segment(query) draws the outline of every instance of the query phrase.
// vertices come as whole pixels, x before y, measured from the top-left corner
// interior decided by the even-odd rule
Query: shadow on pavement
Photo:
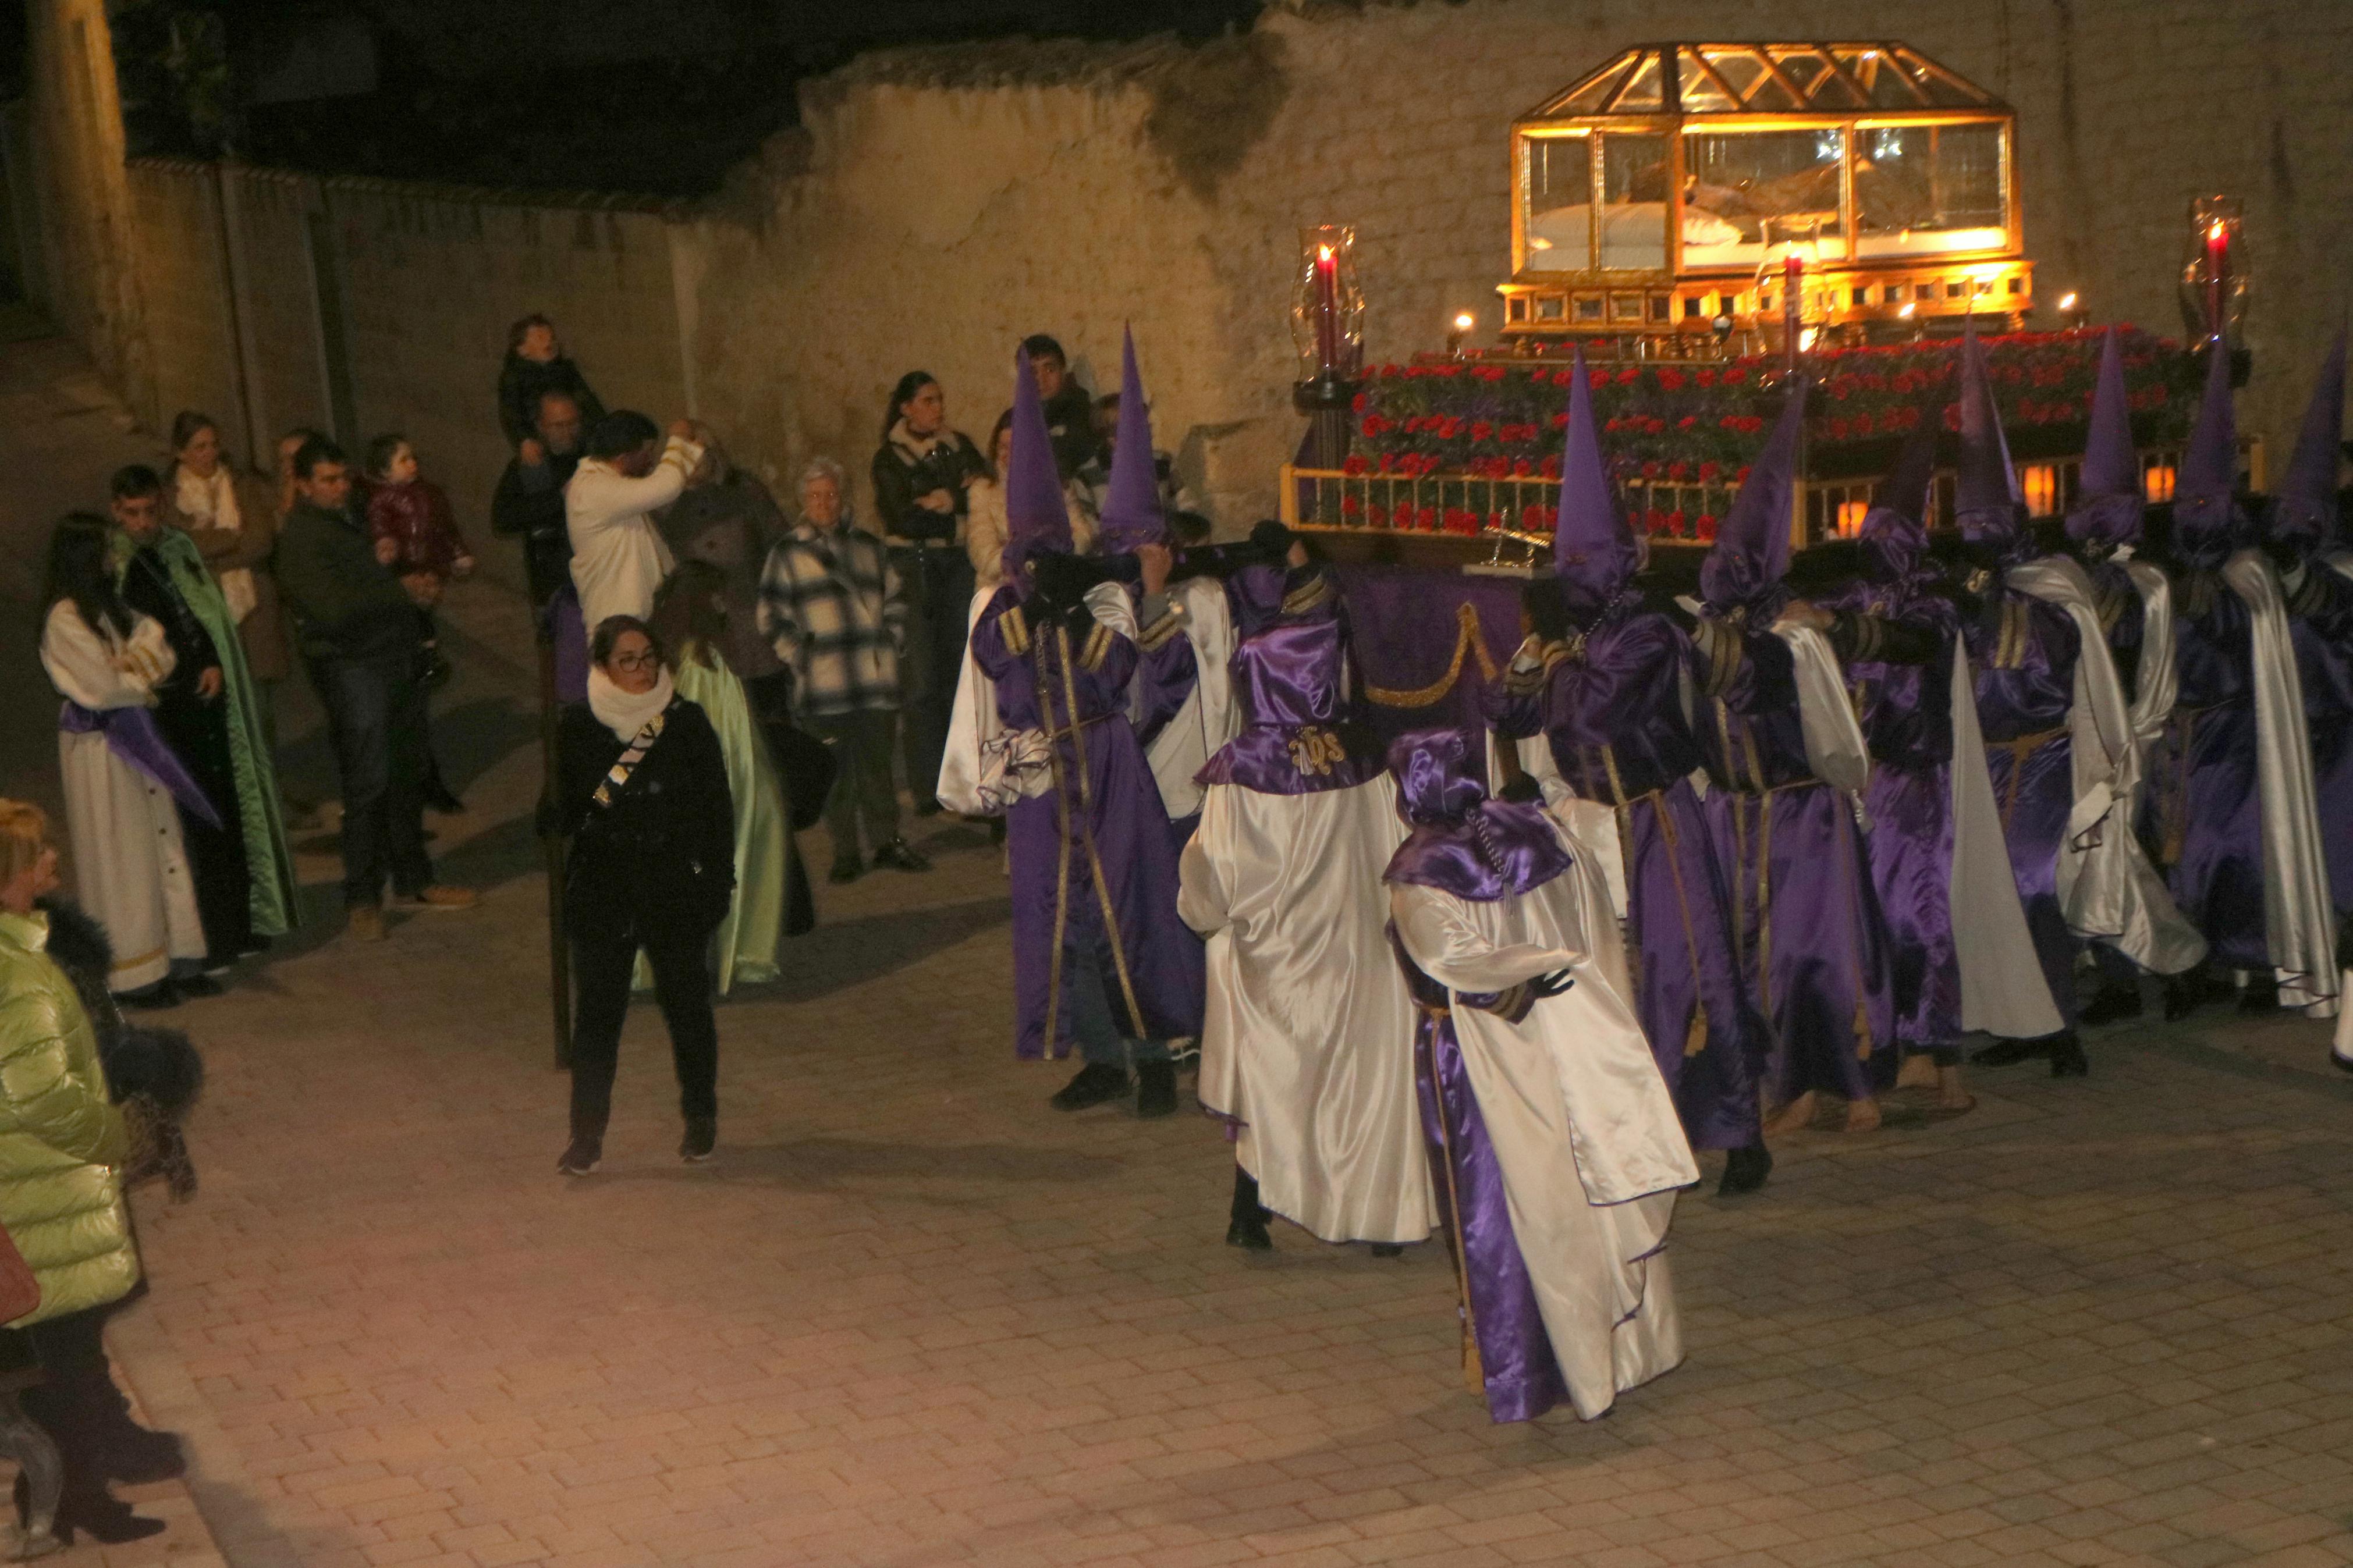
[[[879,914],[828,924],[822,921],[813,932],[784,942],[780,954],[783,976],[775,983],[737,988],[733,1000],[802,1002],[815,1000],[908,966],[1007,921],[1010,909],[1002,895],[954,904]]]
[[[1125,1166],[1118,1157],[1021,1144],[985,1143],[963,1144],[871,1142],[830,1137],[814,1137],[780,1144],[742,1145],[723,1143],[719,1158],[708,1165],[663,1167],[614,1173],[601,1179],[617,1183],[647,1181],[755,1182],[809,1191],[829,1191],[846,1181],[902,1178],[912,1181],[1078,1183],[1112,1177]],[[958,1206],[983,1199],[913,1191],[901,1194],[911,1199]]]

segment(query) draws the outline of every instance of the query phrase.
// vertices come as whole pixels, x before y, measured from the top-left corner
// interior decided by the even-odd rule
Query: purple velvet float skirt
[[[1741,987],[1726,879],[1715,854],[1700,801],[1687,780],[1678,779],[1670,787],[1635,799],[1618,810],[1628,887],[1628,939],[1641,1022],[1694,1149],[1731,1149],[1761,1140],[1757,1089],[1769,1032]]]
[[[1872,826],[1866,838],[1873,881],[1888,937],[1888,958],[1895,1042],[1905,1050],[1952,1047],[1960,1037],[1960,984],[1950,906],[1950,885],[1954,842],[1948,764],[1912,768],[1876,763],[1864,800]]]
[[[2076,1017],[2074,963],[2079,944],[2067,928],[2057,890],[2058,863],[2073,800],[2072,737],[2063,727],[2010,741],[1986,741],[1986,752],[1994,794],[2030,934],[2052,995],[2066,1027],[2073,1028]]]

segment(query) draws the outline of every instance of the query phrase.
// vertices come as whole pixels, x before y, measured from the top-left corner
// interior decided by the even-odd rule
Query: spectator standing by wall
[[[1040,332],[1025,339],[1019,348],[1027,356],[1038,388],[1060,479],[1067,484],[1097,460],[1103,445],[1095,425],[1095,405],[1090,394],[1069,372],[1067,356],[1058,340]]]
[[[185,411],[174,417],[171,434],[175,458],[164,475],[163,510],[164,525],[185,532],[217,581],[242,647],[263,731],[274,752],[276,689],[292,668],[271,562],[280,512],[268,480],[243,468],[224,448],[216,424],[206,415]]]
[[[182,826],[206,940],[205,974],[182,977],[181,990],[202,995],[217,990],[211,979],[261,945],[256,939],[287,930],[294,906],[291,879],[267,878],[272,932],[258,929],[256,888],[248,856],[269,854],[267,834],[278,822],[275,780],[227,602],[188,536],[162,523],[162,481],[151,468],[132,464],[113,475],[111,510],[117,530],[111,550],[124,603],[161,625],[174,654],[174,669],[155,684],[157,725],[213,808],[209,814],[182,807]],[[241,804],[248,778],[258,790],[267,781],[262,834],[248,836]],[[233,675],[244,699],[243,711],[230,699]]]
[[[586,427],[592,428],[604,417],[605,409],[577,365],[565,353],[553,323],[543,315],[535,313],[520,319],[511,329],[509,349],[501,369],[498,391],[501,425],[507,440],[526,461],[538,462],[547,451],[535,425],[545,394],[560,393],[573,398]]]
[[[417,584],[405,584],[379,560],[363,521],[351,509],[351,470],[339,447],[315,437],[292,459],[299,498],[285,524],[277,553],[280,585],[315,686],[326,705],[343,800],[342,836],[348,931],[354,939],[370,942],[383,938],[382,897],[388,875],[396,898],[415,910],[456,910],[476,902],[472,890],[435,883],[424,846],[425,731],[422,689],[417,680]]]
[[[420,646],[418,679],[427,696],[447,682],[452,673],[440,649],[435,612],[450,579],[470,576],[477,563],[457,526],[448,497],[439,486],[422,478],[415,449],[404,436],[391,432],[372,441],[366,465],[370,485],[365,502],[369,529],[377,557],[413,587],[418,605]],[[448,816],[462,810],[462,804],[445,783],[430,744],[428,711],[425,800],[429,808]]]
[[[699,424],[694,433],[704,452],[683,493],[659,519],[663,535],[681,571],[688,563],[700,563],[718,573],[717,591],[723,604],[723,623],[718,639],[727,663],[742,683],[755,715],[763,723],[790,717],[791,676],[757,626],[758,584],[767,552],[786,531],[786,519],[765,485],[755,476],[734,466],[715,437]],[[664,634],[665,645],[678,650],[673,668],[682,674],[689,660],[679,638]]]
[[[871,470],[881,529],[905,597],[904,657],[902,663],[904,755],[919,816],[938,811],[934,790],[945,736],[947,714],[962,660],[973,579],[964,550],[969,489],[986,475],[986,464],[969,437],[946,424],[944,395],[938,381],[923,371],[903,374],[892,391]]]
[[[975,589],[991,591],[1005,581],[1003,553],[1008,537],[1004,479],[1010,456],[1012,411],[1002,413],[992,430],[987,454],[987,470],[969,490],[965,552],[975,572]],[[1076,554],[1091,553],[1097,540],[1093,504],[1081,481],[1074,479],[1062,487]]]
[[[578,595],[584,627],[593,630],[616,614],[642,618],[650,614],[659,587],[676,563],[651,515],[674,502],[703,455],[685,420],[672,423],[667,443],[657,447],[662,434],[643,414],[624,410],[605,416],[592,427],[586,455],[565,489],[567,531],[572,551],[570,574]]]
[[[508,460],[491,502],[492,532],[522,541],[529,591],[534,607],[543,610],[560,589],[569,584],[571,549],[566,525],[565,490],[581,461],[584,424],[581,405],[567,393],[551,392],[541,395],[527,447]]]
[[[80,903],[113,933],[118,947],[105,984],[123,1007],[169,1006],[181,999],[172,974],[198,980],[206,948],[181,824],[182,808],[217,820],[217,812],[165,741],[153,717],[157,686],[172,674],[177,658],[160,623],[124,604],[108,565],[108,523],[81,512],[63,519],[51,538],[40,660],[64,702],[59,717],[59,758]]]
[[[873,849],[873,865],[924,872],[931,864],[901,837],[892,764],[892,733],[902,690],[897,664],[905,611],[900,581],[881,542],[851,521],[844,497],[843,470],[829,458],[818,458],[804,471],[797,489],[802,521],[771,550],[763,575],[757,626],[795,676],[797,699],[805,725],[833,748],[838,773],[826,813],[835,846],[830,880],[846,884],[862,874],[860,821]]]

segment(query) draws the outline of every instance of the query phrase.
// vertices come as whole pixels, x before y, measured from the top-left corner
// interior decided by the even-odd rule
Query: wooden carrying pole
[[[559,833],[544,832],[540,836],[545,860],[548,900],[549,962],[554,1034],[554,1064],[558,1070],[568,1070],[571,1065],[572,1003],[568,947],[564,926],[565,844]],[[543,798],[551,798],[557,773],[558,703],[555,688],[555,658],[553,618],[543,610],[538,628],[540,737],[543,763]]]

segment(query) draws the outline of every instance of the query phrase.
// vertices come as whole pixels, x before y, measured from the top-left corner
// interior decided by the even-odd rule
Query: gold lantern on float
[[[1616,338],[1638,351],[1689,354],[1714,342],[1737,352],[1763,348],[1759,328],[1779,329],[1787,304],[1779,269],[1789,254],[1803,255],[1803,325],[1820,342],[1895,341],[1978,315],[1991,331],[2014,326],[2031,303],[2031,263],[2025,258],[2015,176],[2015,113],[2003,102],[1915,50],[1898,43],[1659,44],[1634,47],[1514,123],[1513,279],[1501,286],[1507,341]]]

